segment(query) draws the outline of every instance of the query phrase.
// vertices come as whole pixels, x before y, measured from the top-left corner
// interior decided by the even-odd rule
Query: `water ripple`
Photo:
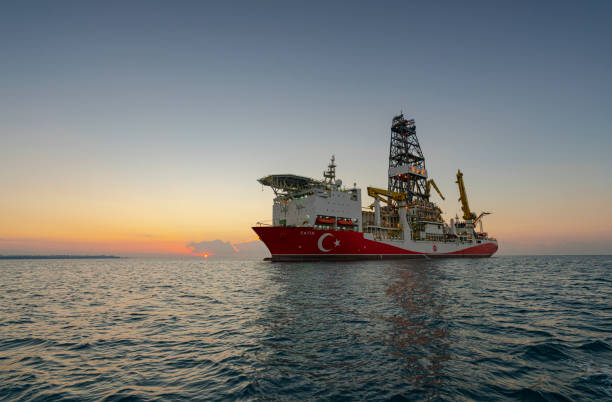
[[[480,260],[413,261],[277,264],[255,261],[171,260],[154,259],[1,261],[0,285],[0,400],[142,400],[279,399],[438,400],[507,399],[542,400],[612,400],[612,304],[611,257],[502,257]]]

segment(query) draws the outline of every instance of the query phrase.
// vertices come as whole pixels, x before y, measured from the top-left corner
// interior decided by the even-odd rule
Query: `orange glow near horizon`
[[[42,194],[37,197],[33,195],[19,198],[14,193],[0,200],[0,254],[60,254],[64,253],[145,254],[195,255],[186,246],[192,242],[219,240],[241,243],[253,238],[251,226],[258,218],[241,217],[231,222],[223,218],[229,208],[239,209],[238,205],[220,206],[198,204],[194,201],[173,200],[161,195],[150,200],[127,200],[123,203],[111,200],[109,194],[90,198],[90,194],[78,194],[75,199],[66,195],[49,194],[43,203]]]
[[[185,242],[177,241],[157,241],[153,240],[147,241],[137,241],[133,240],[127,241],[98,241],[76,240],[63,240],[32,238],[13,238],[11,239],[4,239],[0,244],[0,254],[105,254],[134,255],[160,254],[177,255],[190,255]]]
[[[227,242],[228,238],[221,235],[183,236],[182,238],[138,235],[99,233],[76,233],[80,235],[51,237],[7,237],[5,233],[0,240],[0,254],[88,254],[135,255],[199,256],[206,259],[214,254],[208,251],[197,253],[186,246],[192,242],[219,240]],[[517,219],[513,216],[504,216],[498,213],[487,218],[484,222],[484,230],[500,241],[499,254],[562,253],[575,253],[582,249],[586,252],[601,253],[612,241],[612,237],[605,222],[593,223],[586,228],[578,228],[570,221],[552,221],[542,224],[542,220],[533,221]],[[236,253],[241,252],[234,244],[258,241],[258,236],[248,236],[246,230],[239,240],[229,239],[229,244]]]
[[[272,192],[261,191],[257,184],[248,183],[228,190],[223,202],[210,196],[206,190],[196,186],[174,188],[168,183],[164,189],[146,185],[140,188],[123,187],[113,192],[105,190],[113,185],[89,187],[86,180],[74,182],[66,188],[53,186],[33,180],[24,188],[17,185],[0,199],[0,254],[86,254],[203,256],[186,247],[191,243],[219,240],[228,243],[235,254],[242,254],[236,244],[259,240],[250,227],[258,221],[271,219]],[[500,241],[499,254],[560,253],[610,253],[612,243],[612,212],[609,208],[610,191],[603,192],[589,201],[589,207],[576,207],[575,200],[561,192],[562,186],[546,188],[540,193],[537,188],[520,189],[523,193],[515,193],[485,178],[478,180],[470,176],[468,195],[473,211],[490,211],[494,213],[484,218],[484,230]],[[437,200],[447,221],[460,213],[456,198],[451,196],[456,189],[453,177],[445,177],[437,182],[448,196],[446,201]],[[217,256],[214,250],[203,248],[208,256]],[[244,202],[244,192],[249,194],[249,202]],[[530,196],[520,195],[529,191]],[[364,197],[364,205],[370,201]]]

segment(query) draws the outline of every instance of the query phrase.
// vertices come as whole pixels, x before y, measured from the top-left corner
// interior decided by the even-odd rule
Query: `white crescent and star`
[[[325,234],[321,235],[318,241],[318,246],[319,250],[323,252],[327,252],[331,251],[331,249],[327,249],[323,247],[323,241],[326,237],[330,236],[334,236],[330,233],[323,233]],[[334,247],[338,247],[340,244],[340,240],[336,239],[334,242]]]

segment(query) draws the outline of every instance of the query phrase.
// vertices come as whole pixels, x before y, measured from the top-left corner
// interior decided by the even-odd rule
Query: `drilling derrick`
[[[389,191],[405,194],[407,202],[416,201],[426,201],[430,198],[427,189],[427,172],[425,166],[425,160],[416,133],[416,128],[414,119],[406,120],[402,114],[394,117],[392,121],[390,151],[389,157],[388,188]]]

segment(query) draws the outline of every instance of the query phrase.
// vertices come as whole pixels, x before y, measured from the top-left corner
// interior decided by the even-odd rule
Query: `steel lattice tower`
[[[392,121],[389,160],[389,173],[388,190],[405,194],[407,201],[412,201],[416,198],[422,200],[428,200],[426,193],[427,173],[425,166],[425,160],[416,133],[416,128],[414,119],[406,120],[403,114],[394,117]]]

